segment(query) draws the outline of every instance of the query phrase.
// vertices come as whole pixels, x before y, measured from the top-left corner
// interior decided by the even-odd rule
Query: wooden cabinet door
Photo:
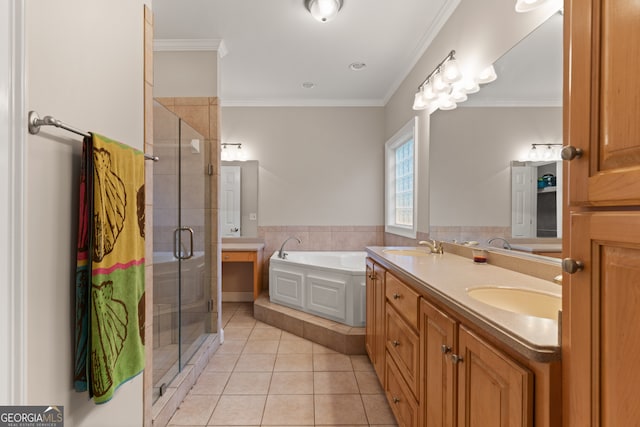
[[[640,394],[640,372],[637,362],[640,350],[640,254],[640,211],[630,212],[592,212],[572,213],[570,220],[570,258],[584,262],[584,269],[571,275],[564,275],[570,280],[563,285],[563,349],[563,374],[565,393],[563,422],[568,426],[626,426],[637,425],[640,418],[640,406],[637,401]]]
[[[459,326],[459,355],[462,359],[458,366],[458,426],[506,427],[531,426],[532,422],[533,379],[530,371],[516,363],[504,354],[481,340],[463,326]]]
[[[424,427],[455,427],[456,383],[456,367],[449,356],[457,351],[457,325],[455,321],[445,314],[434,307],[423,299],[421,299],[420,310],[420,382],[421,386],[420,395],[420,425]]]
[[[566,133],[565,144],[584,150],[583,156],[567,163],[567,176],[569,204],[614,205],[640,205],[640,120],[638,114],[640,109],[640,30],[638,19],[640,8],[636,0],[565,0],[565,82],[564,125]]]
[[[383,381],[384,378],[385,360],[385,270],[370,259],[367,259],[366,266],[366,314],[365,337],[365,346],[379,379]]]

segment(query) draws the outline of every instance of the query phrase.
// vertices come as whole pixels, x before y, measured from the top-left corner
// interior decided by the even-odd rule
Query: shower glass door
[[[154,164],[153,237],[154,250],[153,331],[153,370],[154,400],[161,396],[174,378],[185,366],[204,340],[211,322],[208,304],[210,300],[209,273],[209,263],[205,254],[208,250],[205,228],[205,192],[207,181],[204,138],[190,126],[156,101],[154,107],[154,153],[161,159]]]

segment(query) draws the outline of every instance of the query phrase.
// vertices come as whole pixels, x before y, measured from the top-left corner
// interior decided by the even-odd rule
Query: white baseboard
[[[222,291],[222,302],[253,302],[253,292],[230,292]]]

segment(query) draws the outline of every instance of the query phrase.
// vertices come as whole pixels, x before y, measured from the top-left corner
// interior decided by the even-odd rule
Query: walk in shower
[[[211,330],[211,323],[210,248],[210,239],[205,231],[207,227],[206,191],[209,187],[207,169],[207,150],[204,137],[188,124],[159,103],[154,102],[154,153],[161,159],[154,165],[153,180],[153,265],[153,379],[154,401],[161,396],[174,378],[187,364]]]

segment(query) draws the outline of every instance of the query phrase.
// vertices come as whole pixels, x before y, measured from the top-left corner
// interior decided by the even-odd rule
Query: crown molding
[[[154,51],[217,51],[220,58],[223,58],[229,52],[223,39],[154,39]]]
[[[221,107],[384,107],[383,100],[379,99],[293,99],[225,99],[221,96],[220,101]]]

